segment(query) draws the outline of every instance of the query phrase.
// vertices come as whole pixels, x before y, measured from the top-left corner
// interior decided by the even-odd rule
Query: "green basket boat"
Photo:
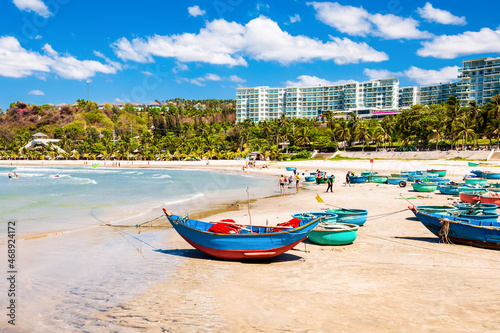
[[[414,191],[419,192],[434,192],[437,188],[438,184],[436,183],[413,183],[412,186]]]
[[[487,183],[487,179],[481,178],[466,178],[465,181],[466,184],[475,185],[486,185]]]
[[[316,227],[309,233],[308,237],[311,242],[322,245],[345,245],[353,243],[357,236],[359,226],[354,224],[340,223],[319,223],[317,227]]]
[[[388,177],[386,176],[379,175],[376,175],[372,176],[368,176],[368,182],[375,183],[387,183]]]
[[[470,162],[468,162],[468,166],[471,167],[477,167],[480,165],[478,163]]]
[[[430,169],[432,170],[427,170],[427,173],[434,174],[438,175],[436,176],[439,177],[443,177],[445,176],[447,171],[445,170],[438,170]]]

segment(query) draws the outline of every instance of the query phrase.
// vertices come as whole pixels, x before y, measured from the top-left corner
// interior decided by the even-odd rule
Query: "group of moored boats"
[[[197,249],[212,256],[223,259],[232,259],[236,260],[274,257],[289,250],[307,238],[314,243],[322,245],[345,245],[353,243],[357,236],[358,230],[367,221],[368,211],[361,209],[336,208],[318,212],[293,214],[290,220],[275,226],[263,225],[241,224],[229,219],[213,222],[208,222],[190,219],[187,215],[183,217],[174,215],[164,210],[166,216],[176,231],[190,244]],[[461,202],[456,203],[452,206],[414,206],[408,207],[426,228],[441,239],[446,241],[493,249],[500,249],[500,225],[497,210],[500,205],[500,184],[486,184],[486,179],[500,179],[500,174],[489,172],[473,171],[465,177],[463,183],[455,183],[445,178],[446,170],[428,170],[424,171],[403,172],[389,176],[379,175],[375,172],[366,172],[358,176],[350,175],[351,183],[369,182],[394,184],[403,187],[411,181],[414,190],[420,192],[431,192],[437,190],[444,194],[460,195]],[[317,173],[305,177],[305,181],[316,181]]]

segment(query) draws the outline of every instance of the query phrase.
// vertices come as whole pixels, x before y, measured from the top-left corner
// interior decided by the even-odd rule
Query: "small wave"
[[[202,197],[205,196],[203,193],[197,193],[187,198],[186,198],[175,200],[177,201],[167,201],[163,204],[168,205],[175,205],[183,203],[197,199]]]
[[[140,171],[139,171],[126,171],[122,173],[125,174],[133,174],[140,175],[144,173]]]
[[[163,174],[156,174],[151,177],[157,179],[171,178],[171,176],[165,174],[161,175]]]

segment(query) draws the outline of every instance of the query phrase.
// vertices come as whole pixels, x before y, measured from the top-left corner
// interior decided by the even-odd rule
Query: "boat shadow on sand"
[[[154,250],[155,252],[165,254],[187,258],[196,259],[208,260],[225,261],[229,261],[222,259],[216,258],[195,249],[157,249],[159,250]],[[249,264],[268,264],[282,262],[288,262],[292,261],[303,260],[303,257],[288,253],[285,253],[278,256],[270,258],[264,259],[255,259],[229,260],[232,261],[239,262]],[[299,249],[295,250],[293,249],[289,251],[303,252],[304,251]]]
[[[441,241],[438,237],[433,236],[435,237],[429,236],[431,237],[422,237],[404,236],[394,236],[394,239],[403,240],[409,240],[421,242],[436,243],[442,242]]]

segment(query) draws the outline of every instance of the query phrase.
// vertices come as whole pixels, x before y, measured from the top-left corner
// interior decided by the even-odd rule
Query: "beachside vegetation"
[[[247,157],[251,155],[270,160],[311,158],[314,150],[333,153],[337,150],[393,149],[397,150],[436,149],[474,149],[480,145],[499,146],[500,138],[500,95],[496,95],[489,104],[479,106],[473,101],[465,106],[453,95],[446,103],[435,105],[417,105],[396,115],[387,116],[381,119],[366,119],[353,115],[346,117],[327,110],[320,119],[288,119],[284,115],[277,119],[255,123],[250,120],[235,122],[235,100],[193,100],[175,99],[163,102],[157,100],[156,107],[139,106],[128,103],[121,106],[107,104],[99,106],[95,102],[78,99],[73,105],[31,105],[21,102],[12,103],[8,109],[0,113],[0,158],[19,159],[101,159],[136,160],[236,159]],[[23,148],[33,139],[32,135],[39,132],[60,140],[56,145],[50,144],[34,149]]]

